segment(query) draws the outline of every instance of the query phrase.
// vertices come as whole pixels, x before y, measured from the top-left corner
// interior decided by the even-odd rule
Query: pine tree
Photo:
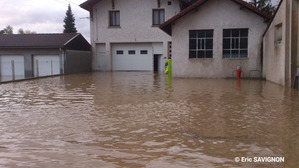
[[[63,33],[77,33],[77,30],[75,26],[75,19],[72,12],[71,7],[72,6],[68,5],[68,10],[66,11],[66,15],[64,19],[64,29]]]

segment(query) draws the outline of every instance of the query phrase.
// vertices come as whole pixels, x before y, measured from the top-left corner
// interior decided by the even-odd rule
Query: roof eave
[[[93,5],[94,5],[100,1],[101,0],[88,0],[86,1],[78,6],[80,6],[80,7],[88,11],[91,11]]]
[[[0,46],[0,49],[57,49],[64,48],[64,46]]]

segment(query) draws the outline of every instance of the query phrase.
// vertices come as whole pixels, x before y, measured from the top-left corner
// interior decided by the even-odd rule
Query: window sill
[[[158,29],[160,25],[152,25],[152,27],[158,27]]]
[[[249,58],[247,57],[245,58],[223,58],[221,59],[234,60],[249,60]]]
[[[119,26],[108,26],[108,29],[118,29],[122,27]]]

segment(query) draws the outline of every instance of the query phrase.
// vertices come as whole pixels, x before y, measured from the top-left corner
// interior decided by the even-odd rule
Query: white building
[[[133,70],[156,71],[161,71],[165,68],[162,66],[169,53],[168,51],[171,40],[171,37],[159,29],[159,25],[180,12],[180,4],[185,3],[184,0],[89,0],[80,5],[80,6],[90,12],[91,37],[92,51],[92,66],[93,70],[110,71],[119,71],[123,70],[128,71]]]
[[[267,22],[272,17],[245,2],[241,0],[200,0],[195,3],[160,26],[165,32],[172,36],[172,56],[173,66],[172,75],[175,77],[191,77],[214,78],[221,78],[232,77],[237,66],[242,66],[243,77],[248,77],[251,71],[251,76],[258,77],[262,71],[262,64],[261,60],[262,56],[261,48],[263,34],[267,27]]]
[[[263,41],[264,47],[264,55],[263,74],[266,79],[284,86],[291,87],[299,87],[299,33],[299,0],[282,0],[279,5],[277,10],[266,32],[265,32]],[[295,80],[297,75],[297,81]]]

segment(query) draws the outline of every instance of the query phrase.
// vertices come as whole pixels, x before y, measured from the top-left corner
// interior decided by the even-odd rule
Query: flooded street
[[[154,74],[150,72],[122,72],[108,73],[100,72],[75,75],[71,75],[5,84],[0,85],[0,167],[151,167],[176,167],[299,167],[299,91],[283,87],[270,82],[254,80],[196,79],[172,79],[162,74]],[[284,157],[284,163],[259,163],[235,161],[235,157]]]

